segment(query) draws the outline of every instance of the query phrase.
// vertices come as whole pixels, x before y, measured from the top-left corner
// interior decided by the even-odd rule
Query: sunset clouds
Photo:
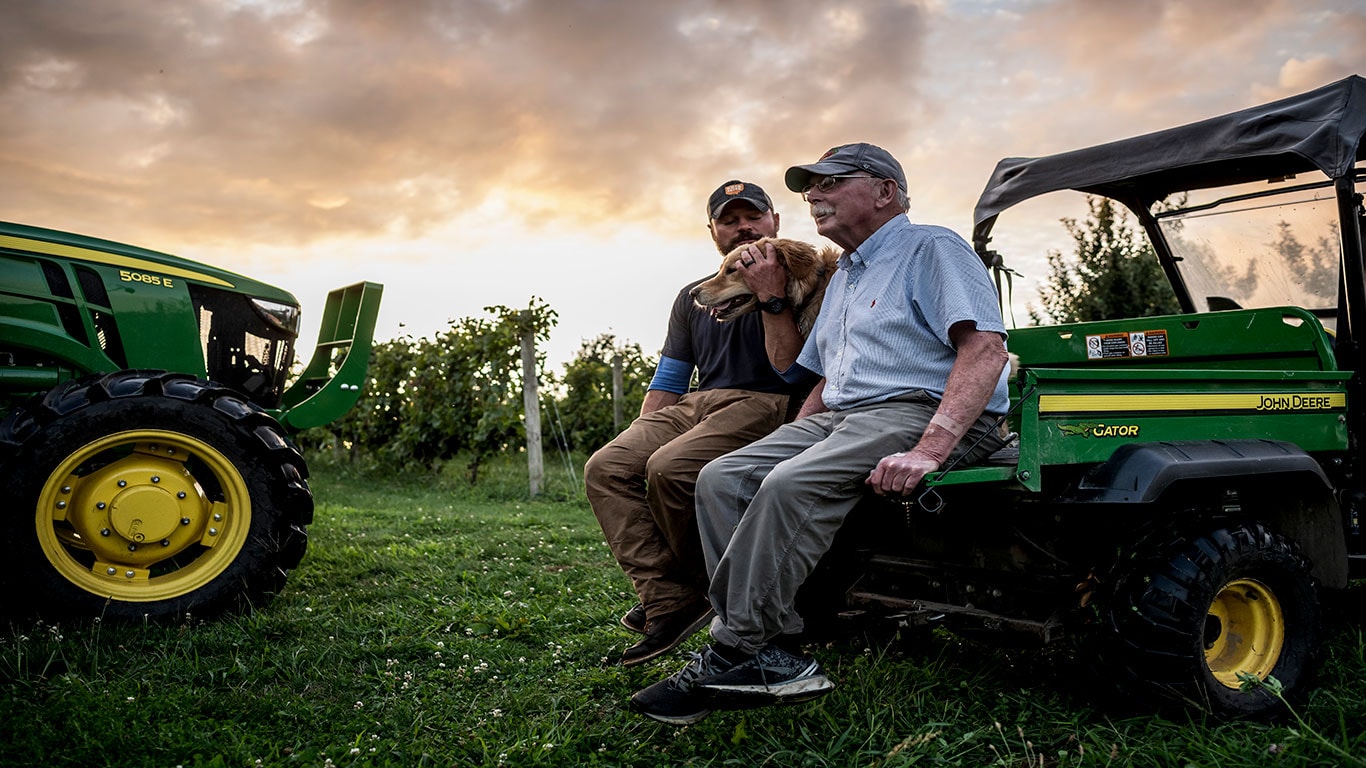
[[[568,347],[610,328],[653,351],[661,341],[667,302],[682,281],[708,271],[716,258],[703,229],[703,200],[719,181],[741,175],[767,185],[784,217],[784,234],[815,239],[801,201],[781,188],[782,170],[846,141],[873,141],[893,151],[908,169],[915,217],[967,231],[974,197],[1001,156],[1043,154],[1162,128],[1298,92],[1366,69],[1366,10],[1350,0],[1167,0],[836,2],[529,0],[134,2],[33,0],[7,5],[0,41],[0,218],[117,239],[192,256],[234,259],[222,266],[254,273],[282,258],[351,260],[363,276],[389,285],[384,320],[422,333],[495,302],[523,305],[535,293],[559,311]],[[537,261],[573,245],[576,260],[615,259],[651,236],[671,263],[619,272],[618,282],[594,290],[631,294],[640,302],[579,308],[569,280],[582,272]],[[437,300],[400,285],[403,259],[461,271],[465,292],[447,291],[437,320],[404,311]],[[521,277],[514,291],[483,270],[494,249]]]

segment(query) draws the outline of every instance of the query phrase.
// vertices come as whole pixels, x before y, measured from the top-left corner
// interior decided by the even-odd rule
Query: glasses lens
[[[874,177],[857,174],[846,174],[844,175],[833,175],[825,177],[818,182],[807,185],[803,191],[803,195],[808,194],[813,188],[823,193],[827,193],[843,180],[854,178],[872,178]]]

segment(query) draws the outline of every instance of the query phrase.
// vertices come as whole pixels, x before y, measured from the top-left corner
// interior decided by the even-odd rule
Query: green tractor
[[[961,632],[1009,633],[1043,644],[1073,640],[1105,681],[1158,707],[1174,702],[1227,717],[1268,715],[1281,708],[1274,687],[1290,698],[1308,690],[1320,652],[1321,598],[1348,594],[1349,581],[1366,576],[1366,348],[1366,281],[1361,184],[1366,177],[1366,79],[1355,76],[1299,96],[1164,131],[1047,157],[1002,159],[977,202],[973,243],[988,266],[1003,270],[1003,258],[991,245],[993,228],[1011,207],[1040,195],[1068,190],[1113,199],[1138,217],[1184,313],[1013,330],[1007,343],[1019,362],[1005,428],[1019,435],[1015,447],[972,466],[947,467],[904,503],[875,498],[855,511],[823,568],[852,585],[837,602],[846,618],[894,618],[907,628],[943,625]]]
[[[0,484],[6,489],[0,536],[9,564],[0,576],[4,616],[82,617],[115,620],[153,620],[248,610],[277,594],[305,552],[313,502],[304,461],[289,434],[336,420],[354,405],[364,384],[382,287],[364,282],[329,293],[315,355],[288,388],[301,307],[291,294],[236,274],[147,249],[46,229],[0,222]]]

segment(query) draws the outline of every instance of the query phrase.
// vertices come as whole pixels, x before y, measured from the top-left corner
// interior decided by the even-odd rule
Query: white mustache
[[[813,218],[824,216],[832,215],[834,211],[833,207],[826,205],[812,205],[810,208],[810,212]]]

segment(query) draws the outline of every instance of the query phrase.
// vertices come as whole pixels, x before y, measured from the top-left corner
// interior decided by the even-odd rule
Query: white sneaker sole
[[[752,683],[742,684],[722,684],[718,683],[704,684],[697,686],[717,696],[762,699],[776,703],[797,703],[816,698],[834,689],[834,684],[820,669],[818,664],[814,662],[799,675],[791,680],[775,684]]]

